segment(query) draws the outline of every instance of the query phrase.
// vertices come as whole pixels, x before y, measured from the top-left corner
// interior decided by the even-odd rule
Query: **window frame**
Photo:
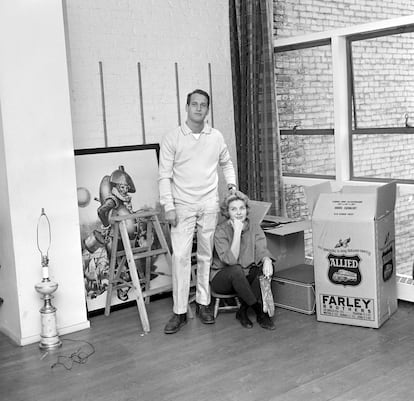
[[[332,182],[334,188],[339,188],[351,181],[353,185],[364,184],[370,182],[378,184],[396,180],[399,184],[400,192],[405,193],[414,193],[414,180],[398,179],[358,177],[353,175],[352,135],[373,132],[371,128],[353,130],[352,123],[353,79],[352,72],[351,45],[354,41],[414,31],[414,15],[403,17],[364,24],[325,32],[321,32],[282,39],[276,38],[273,43],[275,53],[291,50],[295,50],[330,44],[332,55],[333,90],[334,98],[334,123],[335,177],[309,174],[283,174],[285,183],[295,185],[310,185],[328,180]],[[387,133],[388,128],[375,129],[375,134]],[[289,135],[293,134],[293,130],[280,130],[280,134]],[[402,128],[403,133],[414,133],[414,128]],[[306,130],[297,130],[295,134],[306,134]],[[398,130],[394,128],[394,132]]]
[[[329,39],[331,44],[334,106],[334,123],[335,177],[331,179],[320,177],[289,176],[283,173],[283,183],[288,186],[310,186],[329,181],[334,192],[346,185],[367,185],[367,181],[372,185],[381,185],[392,180],[388,179],[370,179],[353,176],[352,159],[352,137],[354,133],[352,129],[352,85],[350,47],[351,40],[355,40],[362,37],[366,38],[370,35],[377,37],[395,32],[402,32],[406,29],[414,28],[414,15],[340,29],[329,32],[324,32],[283,39],[274,39],[274,45],[275,51],[282,49],[297,48],[306,44],[317,43]],[[398,179],[397,184],[397,197],[414,197],[414,180]],[[399,278],[406,277],[397,272],[397,291],[405,291],[402,298],[414,302],[414,289],[410,290],[408,295],[406,289],[399,290],[400,286]],[[414,133],[413,128],[406,128],[402,131],[406,133]],[[383,128],[383,133],[387,133],[388,128]],[[377,135],[379,130],[375,129]],[[369,133],[365,130],[364,134]]]
[[[348,77],[348,81],[350,85],[350,110],[352,110],[351,119],[350,135],[350,180],[355,180],[367,182],[386,182],[395,181],[401,183],[414,184],[414,179],[410,179],[378,177],[370,177],[358,176],[354,174],[353,147],[353,137],[356,135],[390,135],[399,134],[410,135],[414,134],[414,127],[389,127],[367,128],[358,128],[356,112],[354,92],[355,88],[354,81],[354,73],[352,51],[352,43],[358,41],[406,33],[410,33],[414,32],[414,24],[407,24],[396,27],[390,27],[386,29],[377,31],[360,33],[347,36],[347,48],[349,64]]]
[[[289,51],[306,49],[324,46],[331,45],[331,38],[322,38],[324,39],[305,42],[296,43],[289,45],[283,46],[274,46],[274,54],[281,53]],[[310,135],[335,135],[335,130],[330,128],[328,129],[297,129],[295,126],[291,129],[279,129],[279,136],[285,135],[286,136],[301,135],[305,136]],[[293,177],[314,178],[335,179],[335,175],[329,175],[306,173],[283,173],[283,177]]]

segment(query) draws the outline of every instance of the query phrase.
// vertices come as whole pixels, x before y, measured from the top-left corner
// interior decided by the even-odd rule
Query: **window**
[[[294,46],[275,50],[277,106],[279,113],[279,125],[281,137],[282,161],[282,170],[285,176],[294,176],[335,178],[335,166],[333,116],[332,57],[330,43],[304,48]]]
[[[283,170],[288,216],[294,218],[308,216],[302,186],[313,185],[327,179],[338,186],[359,181],[384,182],[397,179],[399,185],[395,212],[397,273],[411,275],[414,258],[412,247],[414,226],[414,15],[326,32],[320,32],[299,37],[279,39],[274,42],[279,123],[283,156]],[[315,157],[316,149],[323,149],[324,158],[319,154]],[[309,235],[306,252],[312,252]],[[316,94],[312,92],[314,81],[321,85],[316,87]]]
[[[375,180],[387,181],[392,179],[402,182],[414,182],[414,127],[414,105],[414,39],[413,26],[407,26],[396,29],[360,35],[349,38],[350,76],[352,107],[351,170],[351,179],[355,179],[368,181]]]

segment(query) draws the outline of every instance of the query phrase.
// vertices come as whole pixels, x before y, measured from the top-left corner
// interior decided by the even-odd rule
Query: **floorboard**
[[[162,298],[147,305],[152,332],[146,334],[142,333],[136,306],[112,312],[109,318],[101,315],[90,317],[91,329],[60,337],[64,344],[59,350],[47,353],[39,349],[37,344],[19,347],[0,333],[0,398],[6,401],[133,401],[329,401],[407,401],[413,399],[414,353],[414,304],[400,301],[398,311],[379,329],[317,322],[316,317],[276,308],[276,330],[272,332],[261,329],[256,323],[251,330],[242,328],[233,313],[220,313],[215,325],[204,325],[195,317],[175,335],[164,335],[163,328],[171,313],[171,298]],[[74,363],[70,367],[68,357],[79,352],[85,356],[93,350],[93,354],[80,363]],[[70,370],[61,365],[51,366],[59,360],[67,363]]]

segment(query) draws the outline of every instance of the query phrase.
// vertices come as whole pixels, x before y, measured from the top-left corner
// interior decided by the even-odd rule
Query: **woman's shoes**
[[[256,314],[257,318],[257,323],[263,328],[269,330],[275,330],[275,325],[273,321],[268,314],[263,312],[262,307],[259,303],[255,303],[252,307]],[[248,317],[247,311],[249,306],[242,304],[240,308],[236,314],[236,319],[238,319],[243,327],[248,328],[253,328],[253,323]]]
[[[262,314],[257,315],[257,321],[260,326],[265,329],[270,330],[275,330],[276,328],[274,323],[270,317],[266,314],[264,313],[260,313]]]
[[[238,319],[243,327],[248,328],[252,328],[253,326],[253,324],[247,315],[247,309],[244,309],[242,306],[236,313],[236,319]]]
[[[264,313],[261,304],[257,302],[252,307],[256,314],[257,318],[257,323],[263,328],[269,330],[275,330],[275,327],[276,328],[274,323],[267,313]]]

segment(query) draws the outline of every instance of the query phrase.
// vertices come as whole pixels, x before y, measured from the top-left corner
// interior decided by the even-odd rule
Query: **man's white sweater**
[[[218,165],[222,167],[224,176],[227,184],[236,184],[236,179],[233,164],[227,147],[221,132],[205,124],[200,136],[193,134],[190,128],[185,124],[165,135],[161,143],[159,166],[159,182],[160,202],[167,211],[174,209],[176,204],[190,204],[199,203],[218,196]]]

